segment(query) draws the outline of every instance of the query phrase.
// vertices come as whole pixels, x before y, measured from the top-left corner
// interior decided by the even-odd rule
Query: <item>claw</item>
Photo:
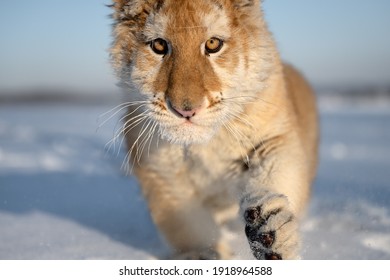
[[[260,224],[264,223],[264,219],[261,218],[261,208],[259,207],[254,207],[256,208],[251,208],[246,210],[244,214],[244,218],[247,223],[250,224]]]
[[[245,233],[247,237],[251,251],[256,259],[263,260],[281,260],[285,258],[292,259],[297,255],[298,246],[296,232],[291,232],[291,228],[296,222],[292,213],[282,205],[275,204],[274,210],[268,205],[254,205],[248,208],[244,212],[244,219],[246,223],[245,228]],[[288,238],[294,243],[293,246],[286,247],[280,242]],[[289,223],[294,223],[290,226],[284,226]]]
[[[257,229],[251,226],[247,225],[246,225],[245,229],[245,233],[248,239],[252,241],[256,241],[257,237]]]
[[[268,233],[262,233],[259,237],[259,241],[264,247],[269,248],[272,246],[275,240],[275,232],[270,232]]]
[[[244,214],[245,221],[250,224],[252,224],[256,221],[259,216],[260,218],[260,211],[259,207],[257,207],[255,208],[247,209]]]
[[[268,260],[282,260],[282,259],[281,255],[274,253],[266,253],[265,255],[265,259]]]

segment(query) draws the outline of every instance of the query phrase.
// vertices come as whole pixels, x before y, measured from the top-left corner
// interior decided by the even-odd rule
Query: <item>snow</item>
[[[136,179],[123,174],[121,167],[124,154],[119,148],[107,149],[106,145],[112,138],[118,116],[99,128],[98,116],[114,107],[109,105],[11,104],[0,104],[0,259],[151,259],[168,254],[169,250],[156,231],[137,185]],[[355,108],[340,106],[333,107],[328,104],[321,109],[321,159],[318,176],[314,185],[311,203],[302,226],[302,258],[307,259],[390,259],[390,110],[386,107],[371,106]],[[246,251],[240,247],[236,251]]]

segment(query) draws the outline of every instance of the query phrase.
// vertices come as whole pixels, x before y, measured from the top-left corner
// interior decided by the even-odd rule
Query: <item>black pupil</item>
[[[223,43],[222,42],[221,40],[215,38],[211,38],[207,41],[206,46],[206,51],[209,53],[214,53],[218,52],[221,48]]]

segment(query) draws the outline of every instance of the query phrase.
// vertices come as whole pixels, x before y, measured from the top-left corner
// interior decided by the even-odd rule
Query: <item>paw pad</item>
[[[259,239],[259,241],[264,247],[269,248],[272,246],[275,240],[275,232],[270,232],[268,233],[264,233],[260,234]]]
[[[250,248],[255,258],[262,260],[270,260],[293,259],[298,258],[299,242],[298,227],[298,223],[293,213],[290,209],[289,202],[285,196],[271,193],[260,197],[245,197],[242,203],[242,213],[245,223],[245,233],[247,237]]]
[[[244,214],[245,221],[249,224],[255,224],[264,222],[264,221],[261,217],[261,208],[259,207],[254,207],[256,208],[251,208],[246,210]]]

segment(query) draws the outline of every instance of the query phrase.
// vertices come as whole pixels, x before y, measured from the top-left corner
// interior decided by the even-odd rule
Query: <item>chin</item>
[[[207,144],[212,138],[216,132],[216,128],[191,124],[181,124],[183,125],[169,126],[165,126],[167,127],[161,126],[160,129],[160,136],[162,139],[174,144],[185,146],[188,146],[196,144]]]

